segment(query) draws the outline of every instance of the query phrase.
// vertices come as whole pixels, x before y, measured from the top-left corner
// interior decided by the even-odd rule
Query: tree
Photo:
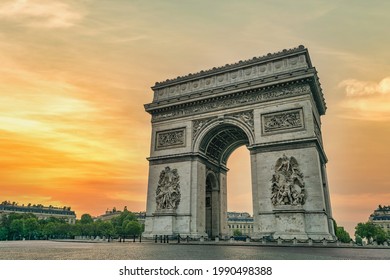
[[[336,222],[334,219],[333,222],[336,238],[343,243],[348,243],[352,240],[348,232],[346,231],[345,231],[344,227],[339,227]]]
[[[47,238],[51,238],[55,237],[56,233],[56,223],[52,222],[50,222],[46,224],[43,228],[43,233],[46,237]]]
[[[13,239],[15,240],[17,236],[22,237],[24,234],[24,227],[23,220],[21,219],[16,219],[11,222],[10,227],[11,234],[13,234]]]
[[[338,239],[339,240],[343,243],[348,243],[352,240],[348,232],[346,231],[345,231],[344,227],[337,227],[336,230],[336,236]]]
[[[109,238],[114,234],[114,227],[111,222],[105,221],[104,221],[97,224],[98,231],[101,235],[106,237]]]
[[[359,223],[355,228],[355,235],[359,235],[359,236],[367,239],[369,244],[373,241],[377,241],[379,245],[380,244],[387,240],[388,238],[387,234],[383,229],[371,222],[366,222],[368,223]]]
[[[361,245],[363,245],[363,241],[361,237],[358,235],[357,236],[356,234],[355,239],[356,244]]]
[[[0,227],[0,240],[7,240],[8,238],[8,229],[4,227]]]
[[[24,220],[25,231],[28,235],[28,239],[31,240],[31,236],[36,234],[39,228],[39,224],[36,218],[28,218]]]
[[[93,219],[90,214],[84,214],[81,216],[80,223],[83,224],[88,224],[93,223]]]
[[[378,231],[376,235],[375,240],[376,240],[378,244],[382,244],[389,239],[388,233],[381,228],[378,228]]]
[[[233,236],[242,236],[242,232],[238,229],[235,229],[233,232]]]
[[[138,236],[141,232],[141,226],[139,222],[137,221],[129,221],[125,224],[124,229],[125,235],[132,236],[130,235],[134,235]]]

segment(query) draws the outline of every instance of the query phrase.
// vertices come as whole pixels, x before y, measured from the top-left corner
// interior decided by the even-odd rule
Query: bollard
[[[169,242],[169,236],[167,234],[166,238],[168,244]]]
[[[163,243],[163,239],[161,234],[160,237],[160,243]]]
[[[180,243],[180,234],[178,234],[178,235],[177,239],[178,237],[178,242],[176,243]]]
[[[189,236],[187,234],[186,240],[188,244],[189,241]]]
[[[158,238],[156,234],[155,239],[155,243],[157,243],[157,238]]]

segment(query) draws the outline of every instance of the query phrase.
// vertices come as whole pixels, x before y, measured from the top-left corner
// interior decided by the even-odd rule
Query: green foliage
[[[124,231],[125,235],[130,236],[134,235],[138,236],[142,231],[142,229],[140,223],[137,221],[128,221],[124,226]]]
[[[235,229],[233,232],[233,236],[242,236],[242,232],[238,229]]]
[[[388,233],[381,228],[380,227],[376,235],[375,240],[378,244],[382,244],[389,239]]]
[[[384,244],[382,243],[389,239],[389,237],[387,233],[380,227],[371,222],[366,222],[368,223],[359,223],[355,228],[355,235],[363,238],[367,238],[368,242],[370,243],[375,240],[378,244]]]
[[[51,217],[47,219],[38,219],[34,214],[22,214],[12,213],[8,215],[2,215],[0,218],[0,240],[17,240],[25,238],[28,239],[45,239],[68,238],[73,238],[76,236],[89,236],[122,237],[142,234],[143,226],[137,220],[135,215],[125,209],[119,216],[109,221],[93,221],[91,214],[83,214],[80,220],[76,221],[76,224],[69,224],[62,219]]]
[[[361,245],[363,245],[363,241],[361,237],[358,235],[357,236],[356,234],[355,239],[356,244]]]
[[[31,240],[31,237],[37,235],[38,233],[39,228],[39,224],[37,218],[32,217],[24,220],[24,227],[25,231],[28,235],[28,239]]]
[[[81,216],[80,223],[83,224],[89,224],[93,223],[93,219],[90,214],[84,214]]]
[[[339,240],[343,243],[348,243],[352,240],[348,232],[342,227],[337,227],[336,230],[336,236],[338,239]]]
[[[8,232],[7,228],[3,227],[0,227],[0,240],[7,240],[8,238]]]
[[[17,239],[21,239],[23,237],[24,233],[24,223],[22,219],[13,219],[10,225],[10,232],[13,236],[13,240]]]

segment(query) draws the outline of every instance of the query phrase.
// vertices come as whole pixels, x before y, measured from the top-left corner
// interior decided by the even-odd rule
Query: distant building
[[[25,213],[30,213],[35,215],[39,219],[46,219],[50,217],[58,218],[63,219],[70,224],[74,224],[76,220],[76,215],[74,211],[72,211],[70,207],[62,207],[44,206],[42,204],[34,205],[29,204],[26,206],[21,204],[21,206],[14,202],[12,203],[8,201],[5,201],[0,204],[0,215],[6,214],[7,215],[13,213],[18,213],[22,214]]]
[[[116,210],[115,206],[112,210],[108,209],[106,210],[105,214],[103,214],[94,218],[95,222],[97,220],[107,221],[119,216],[127,209],[126,205],[123,211],[118,210]],[[139,222],[144,225],[146,212],[134,212],[130,211],[137,217],[138,222]]]
[[[379,226],[384,230],[386,231],[390,231],[390,206],[383,206],[379,205],[377,209],[375,210],[373,214],[370,215],[369,220],[371,222]]]
[[[95,222],[97,220],[107,221],[119,216],[123,212],[115,209],[117,208],[113,208],[112,210],[107,209],[105,213],[106,214],[103,214],[94,218]]]
[[[251,217],[249,213],[245,212],[227,212],[227,214],[228,222],[227,220],[229,231],[229,235],[232,236],[234,231],[234,230],[239,229],[242,234],[243,235],[252,236],[253,232],[253,217]]]

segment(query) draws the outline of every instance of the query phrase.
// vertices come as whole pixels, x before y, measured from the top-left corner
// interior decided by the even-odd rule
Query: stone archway
[[[323,149],[320,117],[325,114],[326,106],[315,69],[311,64],[307,49],[300,47],[218,68],[155,84],[153,102],[144,106],[152,116],[152,134],[151,155],[149,159],[149,173],[147,207],[144,237],[162,234],[180,234],[194,237],[209,236],[227,236],[227,229],[226,163],[231,153],[240,146],[245,145],[250,150],[254,222],[253,238],[261,238],[265,236],[305,239],[334,239],[333,222],[325,168],[327,159]]]
[[[240,126],[245,127],[245,123],[240,123],[239,121],[227,118],[226,120],[220,118],[215,121],[215,125],[211,123],[203,128],[205,131],[199,135],[199,139],[197,139],[194,146],[198,153],[202,155],[205,159],[206,177],[206,189],[205,212],[206,233],[208,237],[213,238],[217,236],[228,236],[227,218],[226,216],[227,210],[227,170],[226,164],[230,155],[234,150],[243,145],[249,146],[249,140],[247,135],[244,130],[237,126],[238,122]],[[196,142],[199,140],[199,146]]]

